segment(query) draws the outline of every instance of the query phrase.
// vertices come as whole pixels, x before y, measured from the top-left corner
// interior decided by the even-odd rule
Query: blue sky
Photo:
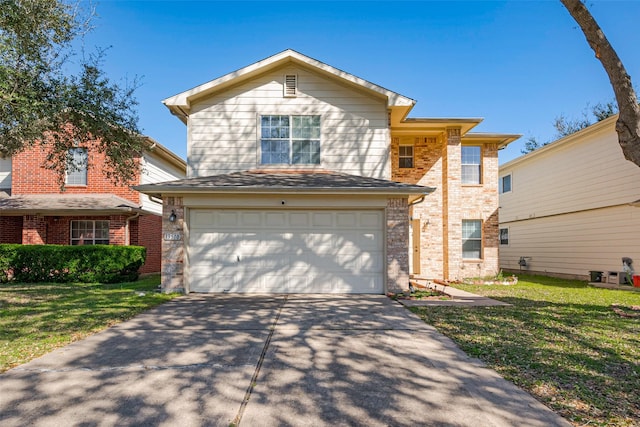
[[[522,138],[500,152],[501,164],[518,156],[529,135],[546,142],[554,136],[553,119],[558,116],[579,117],[588,105],[613,100],[613,94],[606,74],[588,46],[581,32],[559,1],[385,2],[350,2],[312,1],[280,2],[148,1],[104,0],[96,4],[95,30],[85,39],[86,49],[110,47],[104,65],[109,77],[117,81],[139,77],[142,85],[137,91],[141,129],[184,158],[186,154],[186,126],[170,114],[161,100],[289,48],[419,101],[412,111],[411,117],[481,117],[485,120],[474,131],[524,134]],[[640,81],[640,30],[640,1],[616,1],[592,0],[587,4],[624,63],[637,88]]]

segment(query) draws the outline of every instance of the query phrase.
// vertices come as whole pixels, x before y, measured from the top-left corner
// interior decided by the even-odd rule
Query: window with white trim
[[[507,228],[500,228],[499,231],[499,241],[500,245],[508,245],[509,243],[509,229]]]
[[[482,220],[462,220],[462,259],[482,259]]]
[[[399,168],[414,168],[414,145],[399,145]]]
[[[260,120],[261,150],[261,164],[297,164],[301,165],[308,164],[312,165],[320,164],[320,115],[293,116],[283,115],[263,115]]]
[[[66,184],[70,185],[87,186],[87,176],[88,156],[86,148],[73,148],[68,150],[67,159]]]
[[[461,180],[462,184],[481,184],[481,146],[461,146],[461,159],[462,167],[461,171],[462,175]]]
[[[512,178],[511,174],[509,174],[504,176],[500,177],[499,184],[499,193],[507,193],[511,191],[512,189]]]
[[[98,244],[109,245],[109,220],[70,220],[71,238],[71,245],[96,245]]]

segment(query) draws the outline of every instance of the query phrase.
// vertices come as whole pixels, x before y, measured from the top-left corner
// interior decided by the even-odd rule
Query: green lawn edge
[[[6,283],[0,285],[0,373],[13,368],[59,348],[129,319],[142,312],[175,298],[179,294],[168,294],[157,292],[160,281],[159,275],[151,275],[133,282],[109,284],[95,283],[91,284],[75,283],[68,284],[50,283]]]
[[[520,275],[518,285],[456,285],[454,287],[513,304],[509,307],[416,307],[411,310],[436,329],[452,339],[469,355],[480,359],[507,379],[526,390],[543,403],[576,425],[631,426],[640,424],[640,318],[623,318],[612,309],[617,305],[625,307],[640,306],[640,293],[630,290],[613,290],[591,287],[586,282],[565,280],[541,276]]]

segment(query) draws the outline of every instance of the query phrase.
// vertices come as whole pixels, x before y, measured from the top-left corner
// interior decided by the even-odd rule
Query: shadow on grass
[[[639,296],[610,293],[592,289],[581,283],[556,284],[553,279],[536,283],[536,290],[527,289],[527,284],[517,285],[526,289],[493,290],[483,293],[511,304],[511,307],[464,308],[438,307],[411,309],[426,321],[451,338],[468,354],[479,358],[510,380],[527,390],[562,415],[578,423],[595,423],[603,425],[633,425],[640,417],[640,395],[636,392],[640,387],[640,338],[640,319],[621,318],[610,307],[611,301],[635,299]],[[577,299],[587,301],[591,295],[598,302],[555,302],[545,293],[550,292],[562,301],[567,298],[561,294],[567,291],[585,291]],[[506,296],[502,294],[519,294],[529,291],[532,298]]]

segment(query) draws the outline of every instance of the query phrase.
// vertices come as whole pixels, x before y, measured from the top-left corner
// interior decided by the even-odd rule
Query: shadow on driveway
[[[0,426],[97,425],[133,425],[228,426],[235,421],[247,426],[352,425],[542,426],[569,425],[566,421],[474,359],[469,358],[449,340],[400,305],[383,296],[289,295],[262,296],[250,295],[189,295],[169,302],[114,327],[63,348],[0,375]]]

